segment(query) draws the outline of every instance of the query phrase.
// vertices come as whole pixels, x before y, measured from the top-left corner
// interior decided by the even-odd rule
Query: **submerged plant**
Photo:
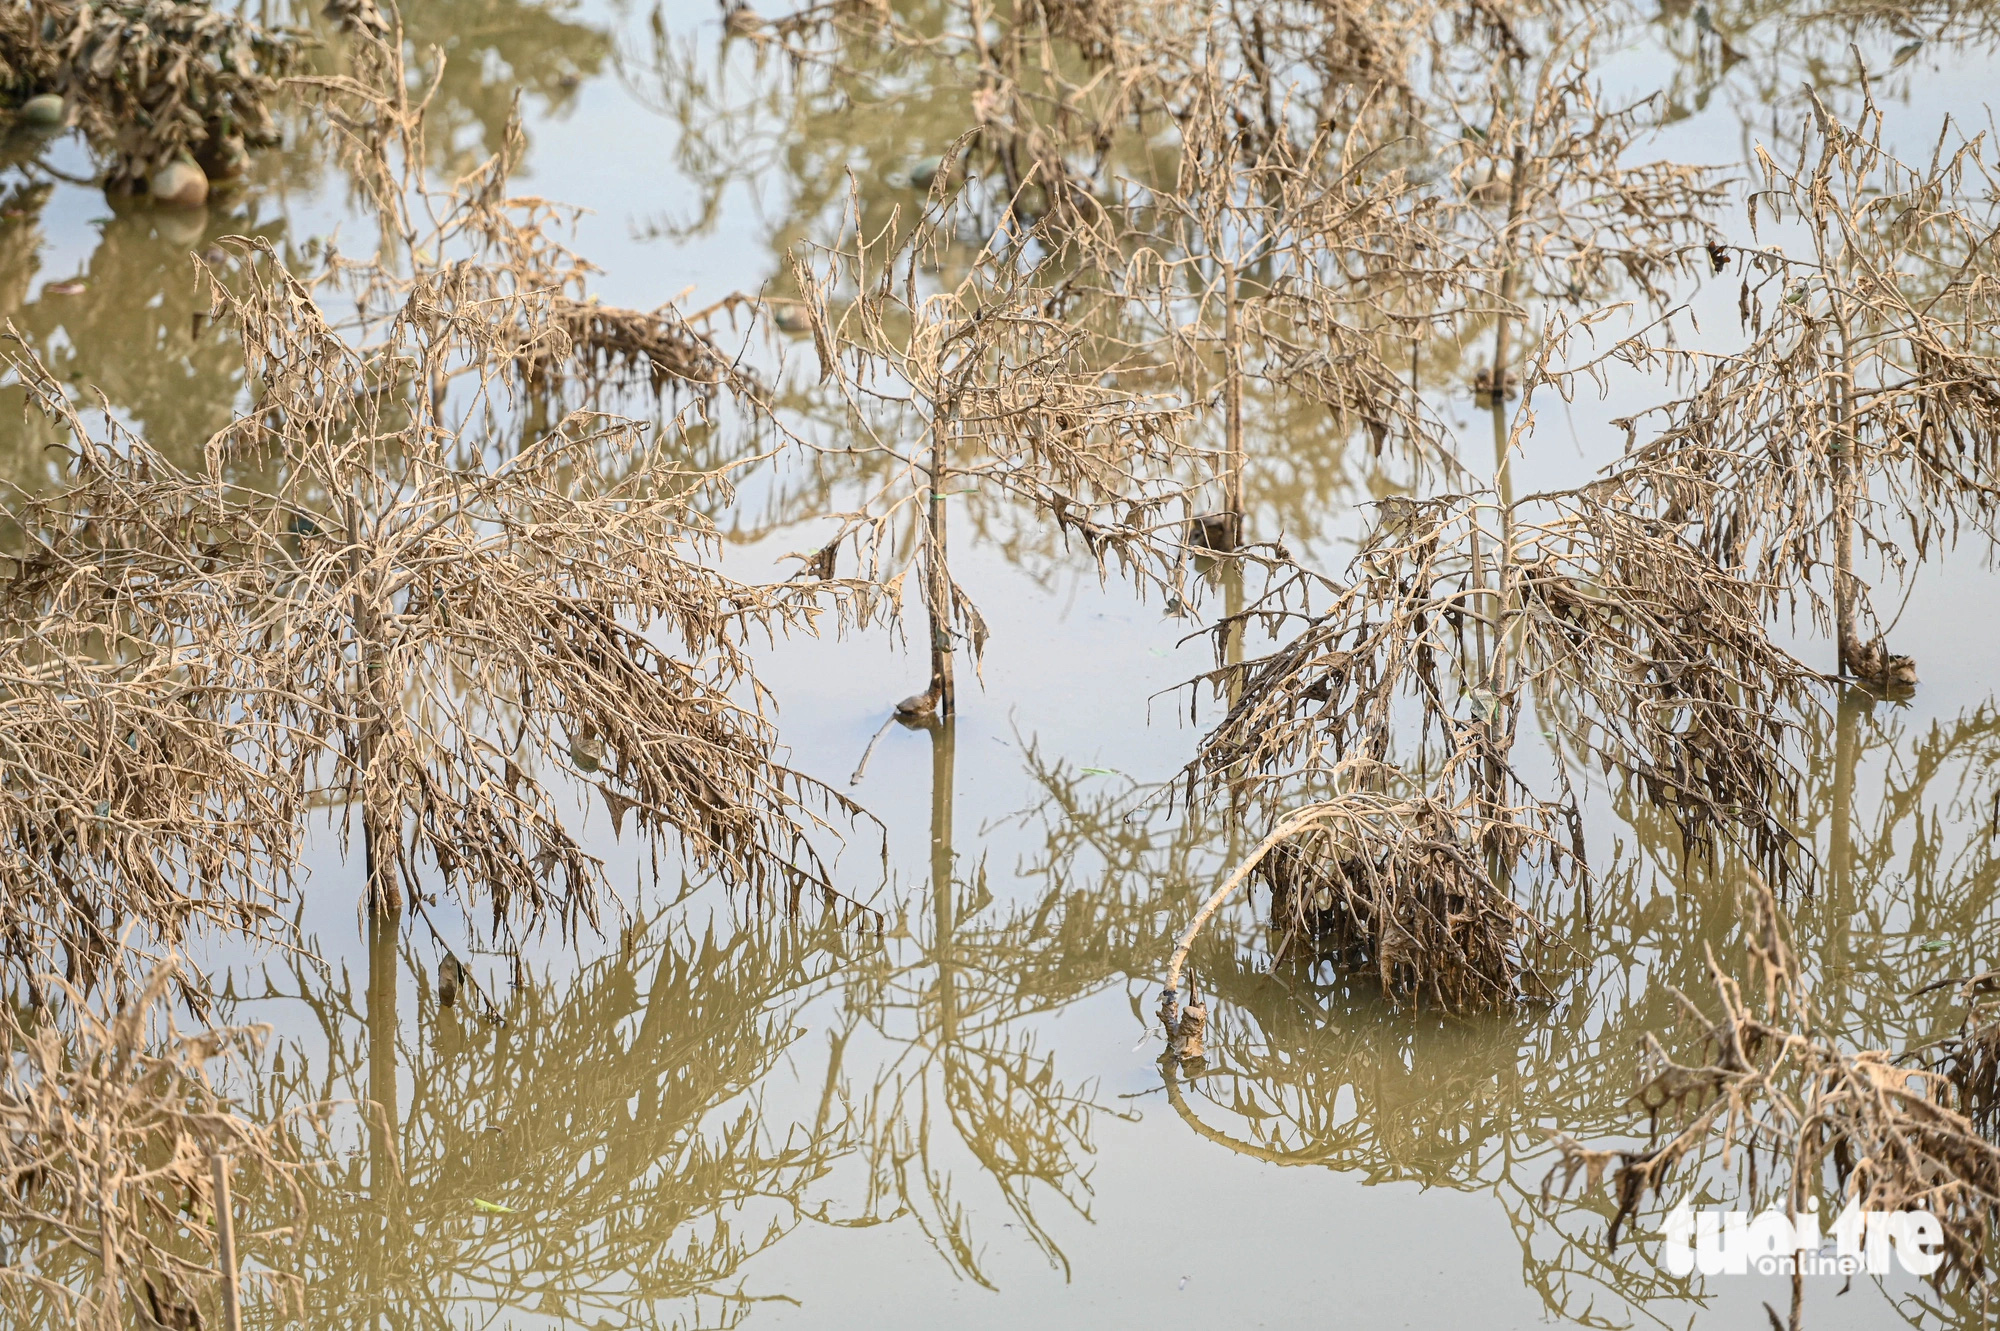
[[[575,352],[561,315],[580,267],[541,235],[548,208],[504,194],[518,140],[449,192],[422,182],[421,101],[412,101],[397,43],[360,24],[358,73],[326,85],[385,226],[412,264],[336,258],[311,280],[285,270],[268,243],[233,241],[241,262],[229,277],[203,267],[215,317],[237,325],[258,401],[207,441],[198,467],[183,468],[112,419],[95,435],[67,390],[24,351],[11,358],[34,403],[60,428],[71,481],[51,493],[16,495],[13,539],[21,572],[0,597],[14,622],[52,626],[72,656],[93,636],[109,647],[99,674],[189,704],[165,739],[138,708],[106,717],[95,753],[124,742],[142,763],[168,762],[161,793],[108,809],[112,839],[82,841],[101,861],[126,851],[127,823],[171,795],[179,823],[138,828],[165,843],[186,835],[195,868],[251,892],[295,865],[297,821],[325,801],[358,811],[371,910],[426,909],[425,883],[443,883],[510,937],[539,922],[595,923],[601,872],[558,807],[566,792],[598,790],[617,829],[631,813],[645,836],[676,835],[694,865],[757,891],[834,890],[813,836],[854,806],[777,761],[769,699],[751,676],[743,642],[852,608],[840,583],[752,587],[717,574],[702,558],[712,538],[694,502],[726,477],[688,467],[665,429],[581,407],[531,424],[519,440],[504,427],[550,364]],[[203,813],[240,806],[265,824],[229,860],[207,846],[230,831],[200,825]],[[158,925],[205,883],[177,877],[165,861],[157,894],[134,913]],[[336,322],[342,282],[359,315]],[[47,817],[71,818],[84,789]]]
[[[1792,719],[1813,708],[1812,675],[1767,637],[1757,591],[1630,500],[1608,479],[1579,489],[1508,499],[1490,492],[1384,502],[1345,584],[1326,584],[1327,608],[1300,620],[1288,643],[1266,658],[1215,672],[1237,697],[1187,773],[1191,789],[1209,783],[1267,813],[1276,828],[1215,897],[1216,905],[1258,865],[1276,889],[1293,881],[1310,889],[1288,916],[1293,930],[1336,924],[1365,941],[1389,981],[1406,966],[1422,989],[1468,972],[1468,958],[1506,952],[1470,940],[1516,916],[1510,900],[1520,874],[1542,886],[1583,867],[1582,824],[1560,773],[1556,799],[1538,796],[1513,766],[1519,722],[1530,714],[1582,764],[1601,765],[1671,814],[1689,853],[1711,853],[1720,839],[1784,873],[1793,859],[1797,774],[1786,749]],[[1509,995],[1512,969],[1471,965],[1487,1000]],[[1446,850],[1460,869],[1441,879],[1436,858]],[[1289,618],[1274,602],[1248,612]],[[1434,889],[1447,895],[1428,910],[1418,905]],[[1208,912],[1182,935],[1182,956]],[[1417,720],[1413,738],[1398,728],[1403,716]],[[1425,941],[1427,920],[1447,936]]]
[[[919,551],[922,595],[928,623],[931,675],[928,689],[898,706],[906,714],[950,716],[955,709],[955,655],[964,641],[977,659],[985,643],[986,625],[950,572],[948,506],[954,495],[987,494],[1017,499],[1081,543],[1102,569],[1110,560],[1142,573],[1157,562],[1159,529],[1179,529],[1187,507],[1174,405],[1120,386],[1113,362],[1121,352],[1092,326],[1085,296],[1062,269],[996,232],[950,285],[931,286],[927,276],[949,238],[944,221],[924,216],[907,234],[849,232],[841,248],[824,250],[819,265],[794,267],[811,321],[821,380],[840,396],[862,438],[839,449],[883,464],[863,506],[848,514],[808,571],[829,577],[839,546],[854,536],[872,577],[897,593],[912,567],[899,550]]]
[[[1803,604],[1835,640],[1839,672],[1884,690],[1916,683],[1915,663],[1888,651],[1885,626],[1862,578],[1861,559],[1871,556],[1901,576],[1970,529],[1992,538],[1997,505],[2000,328],[1990,247],[2000,225],[1991,203],[1995,169],[1983,137],[1966,140],[1945,127],[1928,164],[1906,165],[1883,148],[1883,113],[1868,99],[1850,128],[1813,98],[1809,133],[1794,166],[1759,152],[1764,179],[1747,201],[1751,223],[1803,235],[1810,253],[1793,259],[1776,246],[1717,249],[1717,264],[1742,259],[1739,312],[1754,341],[1742,352],[1717,357],[1634,346],[1624,353],[1637,364],[1687,364],[1700,378],[1694,394],[1629,419],[1635,438],[1620,469],[1628,487],[1759,592],[1771,612]],[[1636,431],[1655,412],[1666,417],[1657,434],[1640,443]]]
[[[1511,772],[1515,725],[1532,710],[1565,766],[1600,766],[1670,815],[1684,853],[1707,856],[1720,842],[1744,853],[1775,883],[1805,883],[1792,733],[1819,712],[1820,677],[1770,637],[1777,614],[1802,604],[1834,631],[1842,672],[1882,689],[1914,683],[1914,668],[1870,628],[1858,557],[1866,549],[1901,571],[1967,530],[1993,533],[1992,317],[1986,252],[1997,223],[1965,187],[1990,176],[1980,140],[1942,140],[1928,167],[1904,167],[1881,148],[1881,113],[1866,104],[1860,132],[1847,129],[1815,102],[1813,154],[1791,169],[1764,155],[1765,187],[1748,198],[1753,223],[1774,213],[1812,239],[1812,258],[1706,243],[1707,264],[1718,274],[1740,255],[1748,266],[1739,303],[1754,343],[1743,353],[1713,356],[1629,337],[1595,360],[1556,369],[1557,358],[1603,315],[1557,322],[1522,377],[1530,397],[1498,444],[1493,490],[1388,501],[1345,585],[1298,574],[1244,614],[1293,635],[1264,660],[1225,666],[1210,677],[1231,703],[1188,775],[1259,801],[1273,822],[1324,797],[1314,789],[1359,763],[1392,763],[1380,792],[1424,796],[1473,821],[1470,839],[1491,853],[1492,890],[1511,891],[1518,848],[1546,845],[1553,824],[1575,814],[1531,798]],[[1507,458],[1531,428],[1537,387],[1568,393],[1612,361],[1694,374],[1696,391],[1663,407],[1665,428],[1642,443],[1636,413],[1625,453],[1586,486],[1515,498]],[[1347,851],[1320,840],[1307,881],[1354,907]],[[1646,290],[1672,254],[1622,261]],[[1286,610],[1281,597],[1331,596],[1315,614]],[[1534,211],[1510,207],[1510,229],[1532,232]],[[1394,857],[1381,849],[1363,860],[1379,878]],[[1690,199],[1698,180],[1660,181]],[[1294,857],[1273,862],[1296,877]]]

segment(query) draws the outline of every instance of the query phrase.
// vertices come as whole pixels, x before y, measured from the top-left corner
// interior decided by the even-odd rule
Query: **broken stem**
[[[868,742],[854,772],[850,775],[850,786],[858,785],[864,777],[866,767],[881,737],[896,721],[897,715],[892,711]]]
[[[1165,987],[1169,993],[1178,994],[1185,962],[1195,940],[1208,921],[1226,900],[1249,876],[1271,850],[1295,833],[1302,824],[1297,813],[1282,819],[1275,828],[1204,902],[1178,940],[1169,961]]]

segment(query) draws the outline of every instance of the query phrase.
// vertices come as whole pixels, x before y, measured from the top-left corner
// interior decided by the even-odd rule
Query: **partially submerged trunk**
[[[951,619],[952,587],[948,563],[947,515],[945,483],[947,476],[947,423],[934,419],[928,469],[928,508],[925,538],[925,596],[931,647],[930,710],[941,719],[955,715],[955,699]]]

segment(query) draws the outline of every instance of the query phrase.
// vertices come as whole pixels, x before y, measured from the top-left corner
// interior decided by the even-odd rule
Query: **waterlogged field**
[[[415,734],[470,770],[383,813],[334,776],[238,808],[212,854],[262,876],[251,909],[191,909],[180,945],[211,1024],[269,1024],[269,1038],[213,1073],[223,1112],[289,1129],[237,1196],[249,1324],[329,1327],[1094,1326],[1975,1325],[1988,1315],[1974,1262],[1996,1192],[1984,975],[1999,963],[1999,590],[1989,558],[1992,189],[1980,171],[1925,175],[1987,126],[1997,15],[1976,6],[1496,8],[1199,14],[1089,5],[819,7],[791,17],[693,4],[411,0],[401,14],[432,186],[388,248],[442,312],[346,370],[251,273],[291,270],[339,331],[391,287],[331,280],[378,249],[385,186],[329,125],[346,93],[327,84],[276,98],[277,146],[192,211],[107,195],[78,133],[16,126],[0,184],[0,306],[16,339],[0,451],[14,512],[114,479],[44,522],[81,524],[176,467],[284,498],[230,538],[292,571],[226,583],[276,606],[215,716],[276,772],[357,768]],[[113,1286],[104,1230],[16,1224],[6,1241],[20,1326],[66,1324],[78,1290],[113,1325],[217,1305],[207,1203],[191,1191],[155,1251]],[[1838,554],[1771,383],[1825,404],[1855,450],[1868,405],[1931,374],[1941,464],[1838,482],[1870,494]],[[1722,1269],[1717,1212],[1816,1207],[1828,1245],[1855,1176],[1956,1227],[1952,1262],[1916,1219],[1859,1228],[1859,1273],[1788,1275]],[[1657,438],[1697,441],[1643,481],[1748,530],[1747,604],[1719,582],[1675,599],[1694,547],[1578,488]],[[414,570],[340,638],[306,632],[366,582],[337,525],[371,504],[463,522],[463,545],[380,563]],[[1372,200],[1271,175],[1172,201],[1183,153],[1254,162],[1288,124],[1359,183],[1391,156],[1409,192]],[[1565,622],[1617,650],[1574,664],[1500,621],[1505,547],[1613,602]],[[1921,336],[1869,338],[1854,305],[1898,248],[1922,247]],[[1024,230],[1131,215],[1153,239],[1051,276]],[[499,177],[480,164],[514,144],[511,193],[552,202],[533,236],[437,222]],[[1393,931],[1334,920],[1367,864],[1401,865],[1398,892],[1460,883]],[[562,590],[665,625],[622,636],[615,616],[545,628],[566,601],[497,550],[515,533],[560,565]],[[1418,639],[1445,644],[1424,685],[1362,705],[1345,690]],[[1925,180],[1827,166],[1828,121],[1862,127]],[[1690,411],[1660,412],[1785,319],[1804,329]],[[1062,141],[1121,78],[1138,87],[1167,67],[1165,101]],[[431,614],[454,653],[370,656],[386,629]],[[1182,959],[1176,939],[1280,826],[1299,838],[1222,899]],[[1849,575],[1868,587],[1868,620],[1841,684],[1835,626]],[[557,325],[611,370],[522,369]],[[255,819],[301,827],[297,873],[264,872]],[[331,5],[306,72],[361,79]],[[1254,78],[1348,42],[1344,84]],[[1148,320],[1105,314],[1098,280],[1159,282]],[[1861,219],[1843,250],[1769,171]],[[353,411],[399,441],[358,478],[346,449]],[[1162,1031],[1160,997],[1206,1006],[1198,1055]],[[124,926],[79,872],[71,940]],[[1367,290],[1278,280],[1370,253]],[[1473,223],[1425,211],[1441,198],[1486,229],[1445,277],[1423,267]],[[1705,789],[1677,788],[1660,755],[1708,741]],[[635,787],[630,754],[666,731],[695,736]],[[1400,86],[1363,46],[1389,30],[1411,40]],[[348,674],[363,681],[335,716],[293,701]],[[235,501],[222,486],[173,499],[188,523]],[[504,738],[548,755],[496,781]],[[63,450],[86,433],[109,441],[95,473]],[[604,661],[693,661],[643,681]],[[300,441],[285,462],[257,453],[257,429]],[[478,285],[479,263],[512,264],[520,289]],[[938,643],[955,668],[949,717],[934,685]],[[63,650],[122,652],[96,623]],[[538,274],[566,284],[556,305],[520,296]],[[742,757],[763,741],[798,785]],[[671,302],[687,322],[617,322]],[[690,499],[664,478],[721,472]],[[949,527],[948,579],[926,556]]]

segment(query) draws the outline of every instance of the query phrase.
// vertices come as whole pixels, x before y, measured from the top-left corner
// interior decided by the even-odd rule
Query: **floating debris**
[[[209,192],[208,176],[190,160],[174,160],[151,175],[148,192],[156,202],[170,207],[187,208],[199,207],[206,203]]]
[[[936,714],[937,708],[937,697],[934,690],[907,697],[896,704],[895,709],[896,716],[905,720],[927,718]]]
[[[440,1006],[447,1008],[454,1007],[461,989],[468,987],[468,978],[463,965],[456,956],[448,953],[440,959],[438,966],[438,989]]]
[[[59,94],[47,93],[31,97],[22,104],[18,113],[20,121],[24,124],[38,128],[56,128],[63,125],[67,117],[67,106],[64,99]]]

